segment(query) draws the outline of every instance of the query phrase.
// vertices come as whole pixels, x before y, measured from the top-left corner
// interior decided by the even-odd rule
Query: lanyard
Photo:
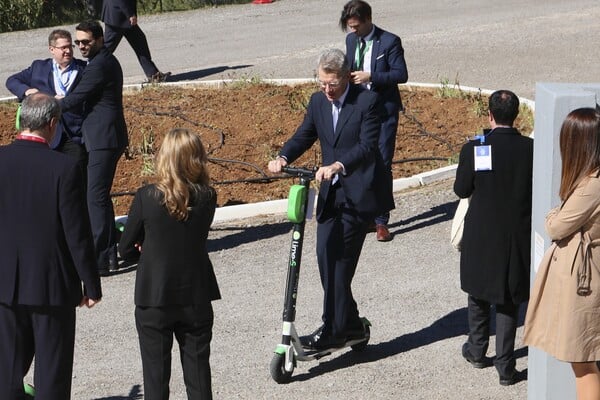
[[[24,140],[29,141],[41,143],[48,145],[48,144],[47,140],[41,137],[29,134],[23,133],[19,133],[16,138],[20,140]]]

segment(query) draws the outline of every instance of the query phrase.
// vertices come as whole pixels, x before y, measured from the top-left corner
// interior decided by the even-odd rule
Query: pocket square
[[[377,60],[382,59],[380,58],[384,57],[385,54],[383,54],[379,55],[376,59]]]

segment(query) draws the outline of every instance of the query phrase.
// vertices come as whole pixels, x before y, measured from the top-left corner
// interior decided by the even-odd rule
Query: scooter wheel
[[[365,325],[366,338],[365,340],[361,342],[351,346],[352,350],[354,351],[361,352],[365,350],[366,350],[370,337],[370,327],[369,325]]]
[[[290,382],[293,371],[287,371],[285,368],[285,355],[276,353],[272,359],[270,366],[270,371],[271,375],[275,382],[281,384]]]

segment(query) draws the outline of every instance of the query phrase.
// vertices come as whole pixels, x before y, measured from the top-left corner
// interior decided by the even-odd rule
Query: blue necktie
[[[334,134],[336,129],[336,128],[340,110],[340,107],[341,105],[339,101],[336,100],[334,101],[333,102],[332,116],[333,122],[333,128]]]

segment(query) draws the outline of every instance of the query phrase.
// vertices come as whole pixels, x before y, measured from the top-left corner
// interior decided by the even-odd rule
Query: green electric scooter
[[[317,350],[303,347],[294,325],[301,259],[305,225],[307,213],[312,212],[314,195],[309,195],[310,189],[310,183],[315,177],[316,169],[309,169],[289,167],[283,167],[282,172],[299,178],[300,183],[291,186],[288,198],[288,207],[287,212],[289,220],[294,223],[293,227],[285,294],[283,316],[283,326],[281,343],[276,347],[274,355],[270,365],[270,372],[273,379],[278,383],[286,383],[290,381],[297,361],[307,361],[316,360],[333,353],[346,347],[350,347],[355,351],[361,351],[365,350],[369,341],[371,323],[365,318],[361,318],[365,331],[365,337],[348,341],[341,347]]]

